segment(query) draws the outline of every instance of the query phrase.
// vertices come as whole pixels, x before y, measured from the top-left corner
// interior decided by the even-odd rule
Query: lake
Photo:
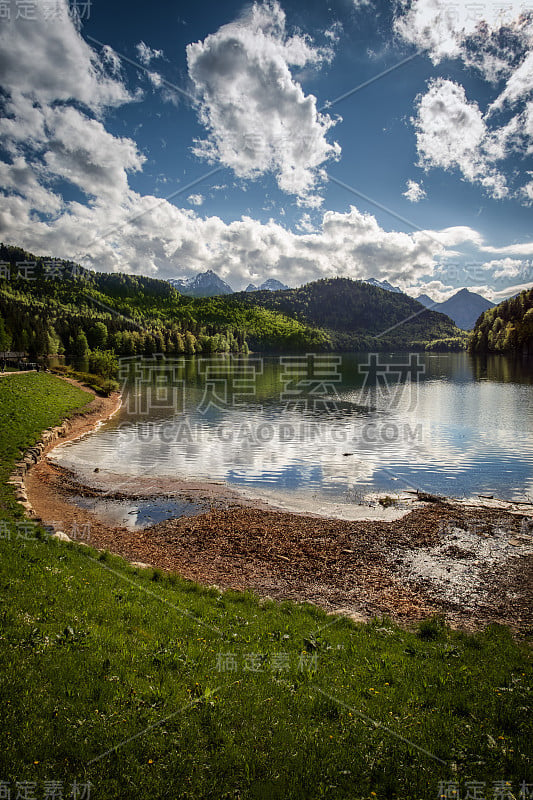
[[[479,357],[466,354],[327,354],[259,357],[199,356],[169,360],[145,359],[122,360],[120,380],[124,395],[122,411],[91,436],[56,449],[54,456],[59,464],[87,475],[95,468],[128,476],[172,477],[226,482],[237,488],[299,508],[367,502],[378,493],[399,496],[402,492],[417,490],[461,498],[482,495],[524,501],[533,498],[532,362],[500,356]]]

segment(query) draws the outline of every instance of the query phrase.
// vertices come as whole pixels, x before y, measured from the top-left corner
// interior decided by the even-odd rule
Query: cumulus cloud
[[[203,205],[204,199],[203,195],[199,194],[191,194],[188,198],[188,202],[192,205],[199,206]]]
[[[152,60],[162,58],[165,56],[163,50],[152,49],[142,41],[136,45],[136,49],[138,57],[141,62],[145,66],[149,66]]]
[[[105,61],[109,61],[111,50],[105,50],[102,61],[79,34],[70,17],[66,0],[58,0],[53,25],[46,19],[44,14],[36,14],[35,19],[19,20],[2,20],[0,31],[0,74],[9,78],[9,89],[13,98],[17,99],[22,96],[48,103],[75,100],[94,111],[100,111],[107,106],[117,106],[131,99],[122,82],[106,72]]]
[[[521,260],[509,258],[504,259],[494,260],[481,265],[483,269],[490,271],[495,279],[504,278],[516,278],[523,270],[527,263]]]
[[[451,297],[457,292],[457,288],[450,285],[446,284],[439,280],[432,280],[419,283],[417,286],[407,287],[406,292],[417,299],[422,294],[428,295],[434,302],[438,303],[443,302]]]
[[[285,15],[277,1],[269,4],[256,4],[237,21],[224,26],[201,42],[190,44],[187,49],[189,75],[199,100],[198,111],[200,121],[209,133],[206,139],[197,141],[194,150],[196,155],[229,167],[241,178],[251,178],[270,172],[275,175],[279,188],[286,193],[296,195],[303,203],[315,208],[321,201],[315,189],[323,176],[323,164],[340,156],[340,145],[327,142],[326,135],[335,123],[328,115],[318,112],[314,95],[305,94],[300,84],[293,76],[291,69],[320,65],[332,58],[331,48],[318,48],[307,36],[299,34],[288,36]]]
[[[427,196],[426,192],[420,184],[413,180],[407,180],[407,188],[403,195],[405,197],[411,202],[416,203],[426,198]]]
[[[427,53],[435,65],[446,59],[459,59],[466,67],[475,68],[483,79],[494,86],[504,83],[502,88],[483,114],[478,105],[467,100],[463,87],[449,80],[431,82],[427,94],[418,100],[418,116],[415,121],[420,159],[426,166],[457,167],[462,173],[465,180],[482,184],[490,195],[497,198],[514,196],[526,203],[532,202],[530,184],[518,186],[511,192],[502,168],[495,165],[515,152],[524,155],[533,152],[533,104],[530,100],[533,89],[533,10],[525,8],[521,0],[478,4],[452,4],[445,0],[405,0],[399,4],[394,24],[396,32],[405,40]],[[440,149],[436,141],[436,126],[442,129],[444,140]],[[498,115],[511,109],[512,116],[501,123]],[[442,128],[448,125],[448,135]]]
[[[477,104],[467,100],[464,88],[455,82],[439,78],[430,82],[429,91],[417,99],[417,115],[413,122],[416,132],[419,163],[423,168],[439,167],[445,170],[458,169],[467,181],[479,183],[495,198],[504,198],[509,192],[505,177],[491,163],[495,156],[493,145],[482,113]]]
[[[311,233],[315,231],[315,226],[312,221],[310,213],[304,213],[301,218],[296,225],[296,229],[301,232],[306,233]]]
[[[450,3],[446,0],[403,0],[399,5],[394,24],[396,32],[405,40],[427,52],[434,64],[438,64],[445,59],[460,59],[469,66],[474,66],[489,80],[509,74],[516,65],[517,50],[524,55],[531,42],[531,18],[521,0],[511,0],[473,4]]]

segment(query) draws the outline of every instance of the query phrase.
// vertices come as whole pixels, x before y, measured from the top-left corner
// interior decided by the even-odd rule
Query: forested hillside
[[[34,356],[65,353],[69,356],[82,357],[95,348],[112,350],[119,355],[164,353],[175,354],[187,353],[248,352],[248,345],[260,350],[307,349],[328,349],[331,343],[325,334],[275,311],[238,304],[227,307],[222,298],[194,298],[181,296],[168,282],[140,276],[89,272],[68,261],[38,258],[20,249],[1,245],[0,260],[3,264],[0,280],[0,350],[27,351]]]
[[[533,287],[485,312],[477,321],[470,340],[470,349],[474,352],[484,352],[503,353],[522,352],[529,355],[533,354]]]
[[[445,349],[463,349],[466,343],[465,336],[447,316],[423,308],[421,304],[404,294],[391,292],[362,281],[354,281],[343,277],[317,281],[296,289],[274,292],[239,293],[227,298],[227,302],[244,303],[262,306],[294,317],[305,323],[326,329],[337,349],[377,349],[402,348],[423,349],[427,347]]]
[[[170,283],[148,277],[87,271],[70,261],[36,257],[18,248],[0,245],[0,350],[28,351],[34,357],[49,354],[64,354],[68,357],[86,357],[90,351],[109,351],[117,355],[181,354],[261,351],[265,352],[296,351],[414,349],[459,349],[465,346],[465,337],[446,316],[425,309],[416,301],[402,294],[395,294],[363,282],[346,279],[321,280],[293,290],[248,292],[228,296],[194,298],[181,295]]]

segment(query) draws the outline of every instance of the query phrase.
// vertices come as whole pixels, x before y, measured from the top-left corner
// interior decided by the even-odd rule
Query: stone
[[[328,611],[328,615],[333,616],[337,615],[346,617],[354,622],[359,623],[366,623],[369,619],[369,617],[348,607],[342,607],[329,612]]]
[[[70,537],[62,531],[57,531],[53,534],[52,534],[51,538],[64,542],[70,542],[72,541]]]

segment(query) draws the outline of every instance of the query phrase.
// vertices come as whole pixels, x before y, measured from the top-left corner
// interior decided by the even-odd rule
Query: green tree
[[[110,350],[103,351],[98,348],[90,353],[89,358],[89,363],[90,371],[105,378],[110,378],[115,377],[118,371],[118,361],[114,352]]]
[[[98,321],[89,330],[87,338],[91,350],[96,349],[105,349],[108,338],[108,331],[106,325],[102,322]]]
[[[75,337],[73,341],[73,347],[72,354],[76,357],[81,358],[85,358],[88,356],[89,350],[88,342],[84,332],[80,331]]]
[[[7,330],[4,321],[2,317],[0,317],[0,351],[7,351],[11,349],[11,336]]]

